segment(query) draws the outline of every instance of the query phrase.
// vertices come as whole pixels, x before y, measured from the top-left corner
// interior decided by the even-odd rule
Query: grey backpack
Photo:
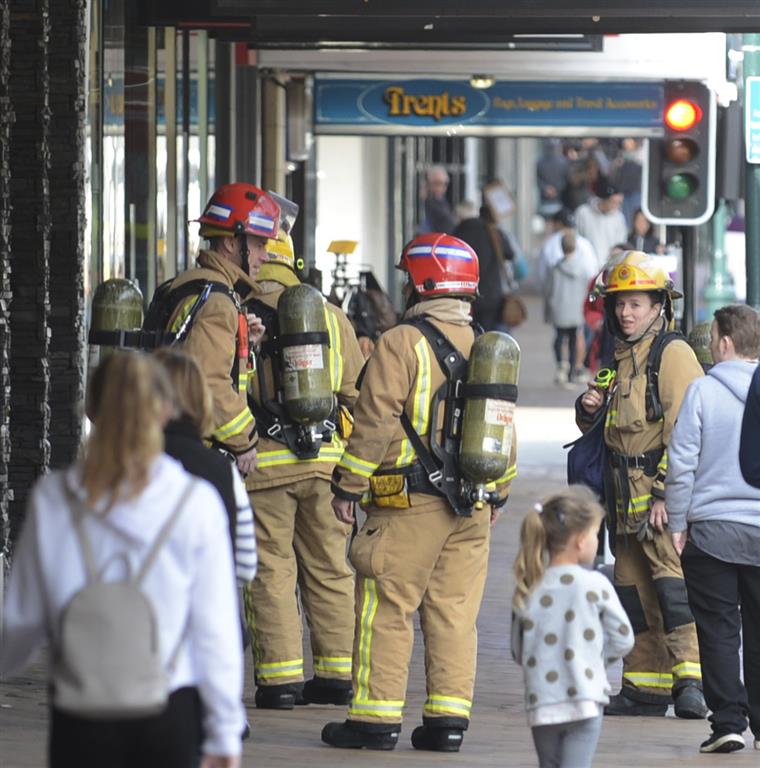
[[[120,719],[144,717],[158,714],[165,708],[169,693],[169,677],[185,635],[184,631],[167,667],[162,664],[157,622],[153,607],[140,587],[181,513],[195,483],[190,479],[177,505],[162,527],[135,576],[120,582],[104,582],[97,571],[91,545],[84,529],[84,519],[88,513],[81,502],[71,494],[71,513],[85,564],[86,583],[71,599],[61,614],[59,644],[54,653],[52,668],[54,702],[56,707],[68,713],[95,719]]]

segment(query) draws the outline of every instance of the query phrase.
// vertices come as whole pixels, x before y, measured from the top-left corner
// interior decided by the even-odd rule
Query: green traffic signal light
[[[668,197],[675,200],[684,200],[691,196],[696,190],[699,185],[697,179],[692,174],[684,173],[677,173],[666,180],[665,190]]]

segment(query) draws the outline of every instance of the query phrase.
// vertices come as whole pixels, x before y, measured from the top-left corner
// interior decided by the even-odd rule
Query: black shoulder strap
[[[462,505],[459,494],[460,476],[456,462],[463,409],[462,390],[467,371],[467,361],[462,354],[443,333],[423,315],[401,322],[417,328],[428,342],[446,379],[433,396],[429,408],[429,449],[414,428],[405,412],[401,416],[401,424],[433,486],[444,494],[457,515],[470,515],[470,509]],[[441,401],[445,401],[442,443],[437,440],[437,420]]]
[[[672,342],[679,339],[685,340],[684,336],[678,331],[672,330],[668,331],[663,329],[657,335],[653,341],[648,355],[646,372],[647,380],[647,391],[646,395],[647,401],[647,421],[656,422],[663,418],[664,413],[659,395],[659,376],[662,356],[666,347]]]

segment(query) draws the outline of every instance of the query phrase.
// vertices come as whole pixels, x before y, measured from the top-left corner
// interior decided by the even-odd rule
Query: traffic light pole
[[[745,253],[747,288],[746,303],[760,310],[760,165],[755,163],[746,163],[745,186]],[[743,34],[744,77],[760,75],[760,34]],[[744,97],[744,106],[745,112],[749,107],[747,100],[747,89],[745,80]]]

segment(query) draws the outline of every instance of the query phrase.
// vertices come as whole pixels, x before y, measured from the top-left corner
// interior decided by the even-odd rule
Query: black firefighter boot
[[[337,748],[350,749],[393,750],[397,744],[402,724],[371,723],[347,720],[343,723],[337,722],[329,723],[322,729],[321,738],[324,743]]]
[[[255,695],[255,704],[257,708],[264,709],[292,710],[301,696],[301,684],[293,683],[267,686],[258,685]]]
[[[352,680],[325,678],[316,676],[304,684],[303,691],[303,699],[306,704],[319,704],[348,705],[352,698]]]
[[[708,712],[700,682],[695,679],[687,679],[680,682],[673,687],[674,709],[677,717],[687,719],[703,719],[707,716]]]
[[[443,752],[459,752],[463,739],[463,732],[468,729],[469,722],[466,718],[454,717],[423,717],[423,725],[418,727],[413,731],[411,739],[413,747],[418,750],[423,750]]]
[[[661,717],[666,715],[667,709],[671,700],[669,696],[661,696],[645,693],[624,685],[619,693],[611,697],[609,702],[604,709],[604,714],[612,716],[644,716]]]

